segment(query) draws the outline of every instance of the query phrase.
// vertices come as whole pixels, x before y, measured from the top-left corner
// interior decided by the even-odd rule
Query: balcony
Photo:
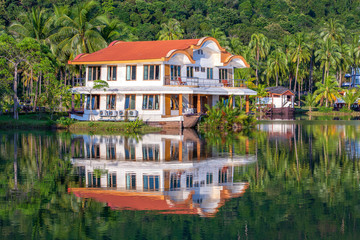
[[[179,86],[200,87],[231,87],[246,88],[246,80],[244,79],[210,79],[200,78],[192,77],[194,78],[182,77],[171,78],[169,77],[165,77],[165,85],[168,86]]]

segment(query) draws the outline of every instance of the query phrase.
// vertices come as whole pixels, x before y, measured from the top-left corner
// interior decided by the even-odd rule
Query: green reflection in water
[[[0,133],[0,227],[2,238],[7,239],[19,238],[34,239],[106,239],[110,238],[123,239],[312,239],[326,238],[337,239],[356,239],[360,237],[358,226],[360,215],[359,169],[360,145],[360,126],[355,122],[333,122],[329,123],[304,121],[293,124],[289,122],[280,123],[268,122],[259,125],[259,131],[254,131],[250,136],[226,135],[208,133],[201,137],[206,144],[201,148],[210,149],[236,155],[253,154],[257,155],[257,163],[235,167],[234,181],[246,181],[250,184],[243,196],[227,201],[213,218],[206,218],[195,215],[174,215],[158,214],[152,211],[113,210],[102,203],[89,199],[85,200],[67,192],[68,188],[84,186],[84,180],[71,165],[71,155],[76,147],[70,135],[65,133],[37,132]]]

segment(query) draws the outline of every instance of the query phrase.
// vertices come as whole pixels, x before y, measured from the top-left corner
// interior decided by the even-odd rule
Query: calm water
[[[141,136],[95,135],[78,135],[66,133],[42,132],[0,132],[0,221],[1,239],[320,239],[360,239],[360,233],[360,140],[360,124],[356,121],[303,121],[265,122],[258,125],[258,130],[247,135],[231,134],[211,134],[200,135],[192,131],[186,131],[181,135],[171,132]]]

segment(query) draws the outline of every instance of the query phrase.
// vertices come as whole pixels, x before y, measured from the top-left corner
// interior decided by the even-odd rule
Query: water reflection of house
[[[116,136],[74,136],[84,146],[81,154],[73,149],[74,156],[72,160],[75,166],[81,169],[85,176],[86,188],[68,189],[79,197],[94,199],[101,202],[105,202],[114,209],[150,210],[156,210],[167,213],[186,214],[199,214],[205,216],[210,216],[216,213],[218,209],[228,199],[241,196],[247,187],[248,183],[238,183],[234,182],[235,167],[256,161],[253,155],[239,156],[224,155],[211,148],[206,147],[200,140],[185,136],[173,135],[147,134],[140,139],[135,139]]]
[[[295,133],[295,124],[287,124],[279,122],[273,122],[275,123],[265,124],[260,124],[258,125],[258,129],[262,131],[267,132],[270,137],[279,137],[288,139],[293,137]]]

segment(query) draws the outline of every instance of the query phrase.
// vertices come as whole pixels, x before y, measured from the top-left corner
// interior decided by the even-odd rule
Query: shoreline
[[[338,111],[326,112],[322,112],[314,111],[316,112],[312,111],[314,112],[309,113],[311,112],[306,112],[305,115],[310,116],[360,116],[360,112],[342,112]]]
[[[7,115],[2,115],[0,118],[0,130],[16,130],[14,129],[23,130],[67,130],[71,132],[90,132],[95,133],[99,132],[108,133],[120,133],[131,134],[135,133],[139,134],[143,134],[161,131],[161,128],[150,126],[144,123],[142,124],[133,124],[133,122],[88,122],[90,121],[82,122],[78,121],[73,123],[68,127],[48,119],[44,119],[44,117],[33,115],[20,115],[18,120],[14,120],[11,116]]]

